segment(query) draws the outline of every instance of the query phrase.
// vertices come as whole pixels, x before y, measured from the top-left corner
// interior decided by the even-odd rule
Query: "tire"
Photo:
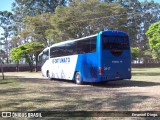
[[[80,73],[78,72],[76,72],[75,76],[75,80],[76,84],[81,85],[83,84],[82,78]]]
[[[53,80],[53,78],[51,78],[50,73],[51,72],[47,71],[47,76],[49,80]]]

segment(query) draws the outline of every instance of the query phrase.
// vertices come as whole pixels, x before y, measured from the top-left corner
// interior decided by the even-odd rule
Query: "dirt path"
[[[30,72],[5,72],[4,75],[7,76],[19,77],[30,78],[43,78],[44,80],[44,78],[41,74],[40,72],[32,72],[34,73]]]

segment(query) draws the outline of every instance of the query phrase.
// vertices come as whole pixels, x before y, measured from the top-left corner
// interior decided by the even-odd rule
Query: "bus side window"
[[[42,55],[44,54],[40,53],[38,57],[38,62],[41,63],[42,61]]]
[[[57,51],[55,47],[51,47],[53,48],[50,48],[50,57],[52,58],[58,56],[56,54],[57,52],[55,51]]]
[[[61,45],[63,46],[58,46],[50,48],[50,56],[51,58],[65,56],[66,54],[65,45]]]
[[[70,42],[72,43],[67,43],[66,46],[66,57],[68,55],[72,55],[77,54],[77,43],[75,42]]]
[[[96,52],[96,37],[92,37],[91,39],[90,37],[90,52]]]
[[[96,51],[96,37],[91,37],[93,38],[88,38],[84,40],[77,41],[77,50],[78,54],[91,53]]]
[[[49,59],[49,50],[45,50],[47,51],[43,51],[42,60],[43,63],[47,60]]]
[[[56,57],[66,56],[65,55],[65,46],[58,46],[60,47],[56,47]]]
[[[78,54],[80,54],[89,53],[90,51],[90,40],[88,39],[84,40],[81,40],[77,42],[77,50]]]

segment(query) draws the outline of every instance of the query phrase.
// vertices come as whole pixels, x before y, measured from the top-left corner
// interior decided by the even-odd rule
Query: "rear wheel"
[[[75,80],[76,84],[81,85],[83,84],[82,78],[80,73],[78,72],[76,72],[75,76]]]

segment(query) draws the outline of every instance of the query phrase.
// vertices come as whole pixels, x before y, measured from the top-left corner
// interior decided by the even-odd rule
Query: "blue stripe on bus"
[[[97,57],[96,53],[89,53],[87,54],[79,54],[78,57],[77,64],[75,70],[76,72],[80,72],[82,79],[82,81],[87,82],[97,82],[98,73],[97,62]]]

